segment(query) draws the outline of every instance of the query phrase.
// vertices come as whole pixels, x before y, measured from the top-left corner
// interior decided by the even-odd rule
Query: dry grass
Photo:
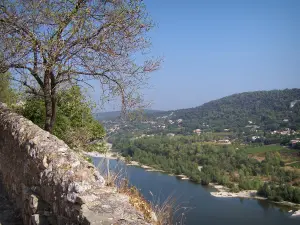
[[[122,167],[117,164],[114,168],[111,168],[109,160],[110,159],[104,158],[100,160],[97,166],[98,169],[101,175],[105,178],[107,186],[116,187],[118,190],[121,189],[124,184],[124,179],[125,181],[128,176],[127,177],[127,172],[125,167]]]
[[[171,225],[169,224],[181,225],[185,224],[186,215],[192,208],[188,207],[184,207],[183,205],[178,203],[175,197],[174,193],[169,195],[165,200],[161,200],[159,197],[155,197],[150,190],[150,194],[151,194],[153,199],[151,202],[151,207],[154,213],[156,214],[157,218],[157,224],[160,225]]]
[[[129,202],[137,209],[142,212],[145,218],[148,222],[154,221],[155,219],[153,213],[153,209],[152,211],[151,205],[141,194],[139,190],[135,187],[134,186],[130,186],[128,180],[126,179],[124,179],[123,184],[118,189],[120,193],[123,193],[129,196]]]
[[[186,212],[190,209],[177,205],[174,195],[170,195],[167,199],[161,202],[159,198],[155,198],[151,191],[150,192],[153,198],[152,202],[147,201],[136,187],[129,184],[127,171],[125,167],[117,165],[114,168],[110,168],[109,161],[108,159],[102,159],[97,166],[100,172],[104,177],[106,181],[106,186],[116,187],[119,193],[126,194],[129,198],[130,203],[138,210],[143,213],[144,217],[147,221],[159,225],[184,224],[185,216]]]
[[[151,205],[153,210],[157,217],[158,224],[160,225],[164,225],[175,224],[173,223],[174,215],[174,210],[176,203],[176,201],[173,195],[170,195],[167,199],[162,202],[161,203],[159,198],[155,199],[155,198],[151,191],[150,193],[153,198]]]
[[[106,186],[116,187],[119,193],[122,193],[128,196],[129,196],[129,202],[138,210],[143,213],[144,217],[145,218],[147,222],[153,222],[153,211],[151,207],[151,205],[141,194],[139,190],[135,187],[130,185],[128,179],[126,168],[127,167],[122,167],[118,165],[117,164],[114,168],[110,168],[109,163],[109,159],[102,159],[97,166],[100,172],[104,177],[106,181]]]

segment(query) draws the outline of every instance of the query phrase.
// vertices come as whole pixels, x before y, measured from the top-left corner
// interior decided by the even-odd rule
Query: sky
[[[151,74],[148,89],[143,90],[145,101],[152,102],[151,109],[168,110],[195,107],[211,100],[217,99],[231,94],[250,91],[292,88],[300,88],[300,0],[169,0],[144,0],[148,11],[156,25],[149,35],[152,41],[151,55],[163,57],[164,61],[160,70]],[[118,104],[105,105],[104,111],[118,110]],[[93,95],[97,97],[97,90]]]

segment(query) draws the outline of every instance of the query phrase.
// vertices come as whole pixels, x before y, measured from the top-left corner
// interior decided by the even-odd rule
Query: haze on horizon
[[[296,0],[225,0],[190,0],[186,1],[172,0],[157,1],[145,0],[148,12],[157,25],[152,31],[150,35],[153,44],[152,51],[152,56],[162,56],[164,61],[160,70],[152,74],[149,83],[149,89],[145,89],[143,93],[146,100],[153,102],[151,109],[168,110],[193,107],[198,106],[206,102],[232,94],[249,91],[295,88],[300,88],[300,1]],[[104,111],[119,110],[118,103],[105,104]],[[99,99],[100,91],[95,89],[91,94],[95,100]]]

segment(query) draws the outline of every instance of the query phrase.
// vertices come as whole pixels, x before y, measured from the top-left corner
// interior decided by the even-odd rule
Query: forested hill
[[[121,115],[121,111],[111,111],[109,112],[105,112],[95,113],[94,116],[97,120],[101,121],[106,120],[112,120],[119,119]],[[141,112],[138,113],[140,113],[150,115],[154,113],[162,112],[164,111],[159,110],[145,109]]]
[[[193,129],[207,127],[217,130],[230,129],[236,129],[247,126],[259,125],[266,130],[278,129],[281,127],[288,127],[300,129],[300,89],[287,89],[283,90],[260,91],[235,94],[216,100],[204,104],[198,107],[186,109],[175,110],[173,113],[167,112],[171,114],[168,119],[176,120],[178,119],[182,119],[181,126],[189,129]]]

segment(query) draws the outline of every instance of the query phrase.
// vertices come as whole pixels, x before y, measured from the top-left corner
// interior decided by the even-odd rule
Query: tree
[[[53,128],[53,134],[59,138],[63,140],[73,148],[77,147],[87,146],[86,150],[90,147],[96,147],[91,145],[86,145],[91,141],[102,139],[105,135],[105,131],[102,125],[93,117],[91,107],[91,103],[81,91],[78,86],[74,86],[68,89],[59,90],[57,94],[57,119],[55,124]],[[33,96],[27,99],[23,109],[22,110],[22,114],[36,124],[42,128],[45,116],[45,109],[43,106],[43,99],[40,97]]]
[[[89,85],[88,81],[94,79],[99,80],[104,97],[121,97],[123,111],[136,105],[140,101],[139,90],[145,83],[148,73],[158,69],[161,60],[145,59],[139,66],[135,57],[142,55],[150,47],[150,43],[146,35],[153,25],[141,0],[101,0],[97,1],[87,0],[74,0],[70,1],[52,0],[35,0],[31,1],[17,0],[13,1],[7,0],[0,0],[0,50],[3,54],[0,61],[0,72],[11,71],[13,80],[23,85],[28,93],[43,97],[46,112],[44,129],[51,132],[56,120],[57,90],[66,85],[82,84]]]
[[[0,102],[7,103],[9,105],[13,103],[16,99],[16,94],[11,87],[10,81],[9,76],[10,78],[10,74],[8,73],[4,73],[6,74],[0,74]]]

